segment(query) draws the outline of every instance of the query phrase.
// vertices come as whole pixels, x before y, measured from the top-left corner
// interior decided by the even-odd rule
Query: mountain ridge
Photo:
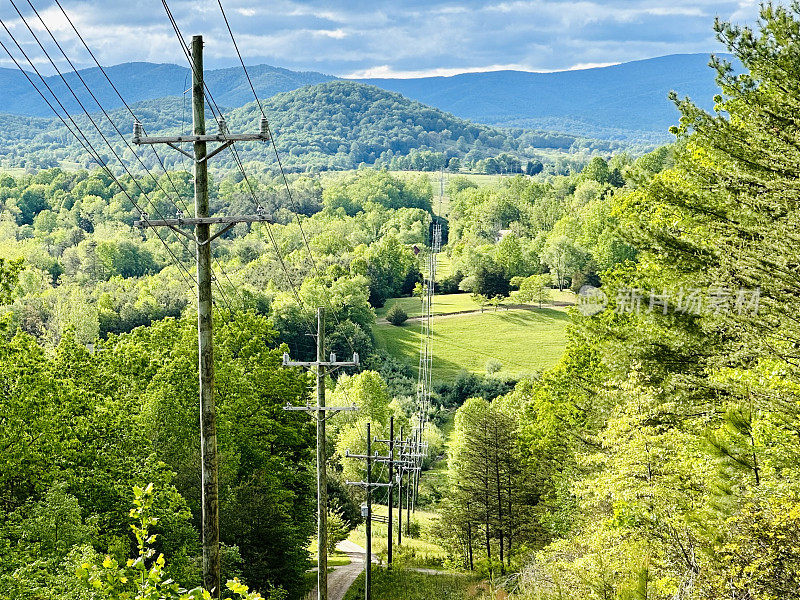
[[[677,110],[666,98],[670,90],[692,97],[702,105],[709,105],[716,90],[713,73],[707,66],[709,54],[676,54],[594,68],[546,73],[506,70],[406,79],[379,78],[346,80],[312,71],[294,71],[268,65],[252,65],[248,70],[260,97],[266,98],[303,87],[336,80],[353,81],[397,93],[465,119],[484,124],[561,131],[575,135],[613,139],[633,139],[639,136],[653,141],[668,140],[667,130],[678,118]],[[173,64],[136,62],[107,67],[106,71],[129,103],[183,94],[189,84],[190,69]],[[28,116],[50,116],[49,110],[19,71],[0,67],[0,112]],[[217,102],[225,108],[237,108],[252,100],[252,93],[240,68],[232,67],[207,71],[206,80]],[[97,67],[79,71],[106,108],[118,108],[121,103]],[[48,82],[71,112],[82,112],[58,76],[50,76]],[[64,76],[90,111],[96,107],[73,72]]]
[[[387,165],[393,157],[421,153],[476,160],[511,152],[520,158],[537,158],[542,150],[569,152],[583,150],[609,153],[627,147],[620,144],[545,132],[513,130],[474,123],[390,91],[353,81],[333,80],[274,95],[260,101],[267,114],[284,167],[292,171],[353,169],[363,163]],[[0,167],[46,168],[60,166],[91,167],[90,157],[56,117],[45,118],[0,114]],[[181,95],[132,103],[131,107],[150,135],[188,134],[191,128],[191,116]],[[261,113],[255,101],[226,112],[226,121],[231,132],[258,130]],[[254,161],[268,169],[276,167],[269,144],[245,142],[237,146],[243,161]],[[72,117],[88,135],[100,154],[116,164],[105,142],[93,130],[85,115]],[[131,159],[133,148],[127,148],[105,119],[95,119],[120,155]],[[132,118],[125,108],[116,108],[108,112],[123,133],[132,131]],[[168,152],[163,154],[167,167],[184,169],[182,154]],[[237,168],[227,152],[218,155],[213,162],[216,169]],[[136,151],[150,169],[158,166],[153,154],[145,148]]]

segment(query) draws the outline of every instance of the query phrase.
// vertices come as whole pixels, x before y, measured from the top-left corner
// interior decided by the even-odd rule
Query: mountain
[[[522,158],[538,156],[537,149],[595,149],[607,152],[619,149],[621,145],[547,132],[513,130],[476,124],[378,87],[350,81],[331,81],[275,95],[263,101],[284,165],[291,170],[322,169],[348,169],[380,159],[385,165],[392,156],[422,151],[430,151],[477,159],[509,152]],[[0,167],[91,166],[87,154],[58,119],[0,114]],[[150,134],[189,133],[192,118],[182,96],[137,102],[131,107]],[[254,101],[225,114],[230,131],[258,131],[260,113]],[[237,145],[244,161],[256,160],[268,166],[275,166],[270,144],[247,142]],[[131,152],[103,119],[96,119],[121,156],[131,163]],[[125,109],[117,108],[110,113],[120,129],[129,138],[133,120]],[[186,168],[183,156],[164,147],[161,154],[171,168]],[[213,167],[228,169],[237,167],[228,151],[215,156]],[[98,135],[90,135],[92,143],[113,165],[112,153]],[[152,150],[144,147],[137,152],[151,169],[157,166]],[[75,116],[75,120],[87,134],[91,128],[86,116]]]
[[[707,66],[709,56],[704,54],[666,56],[592,69],[546,73],[499,71],[409,79],[369,79],[355,81],[398,93],[462,118],[485,124],[565,132],[573,135],[633,141],[656,142],[668,139],[667,128],[678,120],[677,111],[667,97],[670,90],[689,96],[709,108],[716,89],[713,73]],[[109,76],[129,103],[183,94],[189,86],[190,70],[175,64],[126,63],[106,68]],[[12,69],[0,69],[0,112],[28,116],[50,116],[49,110],[20,72]],[[266,98],[306,86],[333,81],[334,77],[314,72],[297,72],[266,65],[248,67],[259,97]],[[226,108],[239,107],[253,99],[248,84],[239,67],[207,71],[206,80],[217,103]],[[105,107],[118,108],[121,104],[98,68],[79,71]],[[57,75],[47,81],[71,112],[81,112]],[[76,91],[83,88],[75,73],[65,76]],[[79,97],[90,110],[97,108],[84,91]]]
[[[432,77],[408,79],[367,79],[359,81],[399,93],[467,119],[489,124],[556,130],[604,138],[643,132],[659,132],[666,135],[668,127],[676,124],[679,114],[666,95],[672,90],[695,99],[701,105],[710,106],[712,96],[718,92],[707,54],[686,54],[660,57],[597,68],[549,73],[537,73],[517,71],[500,71],[462,74],[448,77]]]
[[[128,103],[180,95],[191,85],[191,69],[176,65],[133,62],[104,68],[106,73]],[[16,69],[0,68],[0,113],[48,117],[53,113],[20,71]],[[332,80],[334,77],[314,72],[298,72],[266,65],[260,65],[247,68],[259,97],[268,97],[304,86]],[[238,107],[252,100],[252,92],[240,68],[227,68],[207,71],[204,77],[218,105],[229,108]],[[105,108],[112,109],[121,107],[122,103],[103,75],[99,68],[89,68],[78,72]],[[69,111],[75,113],[82,112],[81,108],[57,74],[46,78],[47,83]],[[75,72],[65,73],[65,78],[85,107],[91,111],[98,109]],[[37,76],[31,75],[35,82],[41,86]]]

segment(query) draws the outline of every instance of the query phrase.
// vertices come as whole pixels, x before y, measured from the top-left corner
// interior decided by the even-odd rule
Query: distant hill
[[[592,148],[610,152],[621,146],[572,136],[545,132],[513,130],[476,124],[377,87],[350,81],[331,81],[271,96],[263,102],[274,132],[284,165],[293,170],[305,170],[309,167],[324,169],[347,169],[418,150],[445,152],[452,156],[479,158],[510,152],[523,158],[535,156],[537,148],[562,149]],[[64,165],[91,166],[85,152],[57,119],[0,114],[0,166],[38,168]],[[132,108],[150,134],[189,132],[191,117],[182,97],[171,97],[135,103]],[[225,113],[230,131],[257,131],[260,114],[255,102]],[[268,165],[275,164],[269,144],[249,142],[239,145],[243,160],[257,160]],[[110,114],[128,137],[132,128],[131,118],[125,109],[116,109]],[[169,166],[183,168],[184,157],[168,149],[161,150]],[[219,168],[235,168],[235,163],[227,151],[214,158],[213,165]],[[139,149],[138,153],[151,168],[157,166],[150,149]],[[96,135],[91,137],[101,155],[111,157],[111,152]],[[130,162],[130,151],[118,140],[116,150]],[[87,133],[89,128],[86,116],[77,116],[76,120]],[[114,139],[114,131],[106,124],[104,128],[109,139]]]
[[[356,81],[400,94],[462,118],[485,124],[563,132],[578,136],[654,143],[670,139],[666,130],[678,120],[677,110],[666,98],[670,89],[689,96],[708,108],[716,90],[713,71],[707,67],[708,54],[666,56],[593,69],[547,73],[500,71],[411,79],[373,79]],[[108,68],[107,72],[129,103],[181,95],[189,87],[190,69],[175,65],[145,63],[127,63]],[[0,113],[50,117],[49,110],[22,75],[15,69],[0,69]],[[334,77],[314,72],[296,72],[266,65],[248,67],[259,95],[264,98],[310,85],[332,81]],[[206,79],[216,101],[225,108],[239,107],[253,99],[247,83],[239,67],[207,71]],[[106,106],[115,108],[121,105],[98,69],[86,69],[80,73]],[[79,112],[79,108],[56,75],[47,80],[70,110]],[[83,88],[71,73],[68,77],[75,90]],[[84,92],[80,97],[87,100],[86,107],[95,107]]]
[[[717,91],[713,72],[708,66],[710,56],[705,53],[667,56],[590,69],[549,73],[536,73],[517,71],[502,71],[462,74],[449,77],[432,77],[409,79],[368,79],[359,81],[394,91],[462,117],[482,123],[562,131],[586,136],[608,138],[636,136],[636,132],[656,132],[666,137],[668,127],[676,123],[679,114],[666,95],[672,90],[692,98],[701,105],[710,107],[712,97]]]
[[[180,95],[191,85],[191,69],[176,65],[136,62],[117,65],[104,69],[129,104],[141,101]],[[52,113],[46,104],[32,87],[23,74],[16,69],[0,68],[0,112],[19,115],[50,117]],[[314,72],[298,72],[266,65],[260,65],[247,68],[260,97],[268,97],[304,86],[332,80],[333,77]],[[206,71],[205,79],[217,103],[226,108],[239,107],[252,100],[252,93],[240,67]],[[98,68],[79,70],[81,76],[106,108],[117,108],[123,105]],[[70,112],[81,112],[80,107],[57,74],[45,79]],[[71,71],[65,77],[83,104],[91,111],[98,109],[76,74]],[[39,84],[39,80],[33,75],[34,81]]]

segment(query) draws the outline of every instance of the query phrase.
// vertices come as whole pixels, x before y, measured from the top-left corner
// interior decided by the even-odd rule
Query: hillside
[[[136,62],[122,64],[105,68],[106,72],[128,103],[181,95],[189,87],[191,69],[176,65]],[[22,73],[15,69],[1,68],[0,76],[0,112],[28,116],[51,117],[50,110]],[[267,65],[259,65],[247,68],[259,95],[265,97],[296,89],[303,86],[331,80],[333,77],[314,72],[297,72]],[[217,102],[224,107],[240,107],[252,99],[252,93],[240,67],[206,71],[205,79]],[[106,108],[117,108],[123,105],[98,68],[79,70],[81,76]],[[44,79],[70,111],[81,112],[80,107],[57,74]],[[75,73],[69,73],[65,77],[84,105],[91,110],[97,108]]]
[[[671,89],[705,103],[716,91],[713,72],[708,66],[709,56],[705,54],[686,55],[672,55],[599,68],[549,73],[536,73],[517,71],[502,71],[462,74],[449,77],[434,77],[410,79],[371,79],[362,81],[391,90],[467,119],[490,124],[499,124],[569,132],[587,136],[607,138],[640,136],[644,132],[656,132],[666,139],[668,127],[675,124],[679,114],[667,97]]]
[[[374,163],[379,157],[425,149],[463,156],[470,152],[477,158],[511,152],[523,157],[535,155],[536,148],[559,148],[565,150],[579,146],[611,151],[619,146],[562,135],[506,129],[475,124],[391,92],[356,82],[332,81],[276,95],[263,102],[264,109],[269,116],[284,163],[289,169],[306,170],[309,166],[324,169],[351,169],[362,163]],[[46,167],[72,164],[89,166],[85,151],[57,119],[0,115],[0,167]],[[190,108],[181,96],[135,103],[134,110],[150,134],[188,132],[191,119]],[[254,101],[226,114],[231,131],[257,130],[260,113]],[[243,159],[264,161],[268,165],[275,164],[270,145],[248,143],[240,145]],[[132,129],[131,116],[123,109],[116,109],[111,115],[126,136]],[[235,163],[227,152],[214,160],[215,168],[235,168]],[[164,152],[168,165],[175,166],[184,160],[176,153]],[[149,166],[156,166],[151,152],[142,149],[141,154]],[[97,148],[104,156],[111,153],[98,137]],[[76,117],[82,128],[89,125],[86,117]],[[106,135],[113,139],[113,130],[105,124]],[[119,141],[118,152],[127,151]]]
[[[677,111],[667,98],[670,89],[704,102],[715,94],[713,73],[708,67],[708,54],[666,56],[599,68],[549,73],[499,71],[410,79],[367,79],[356,81],[397,93],[465,119],[485,124],[564,132],[577,136],[607,139],[623,139],[633,142],[658,143],[668,139],[667,130],[677,119]],[[121,64],[106,69],[129,103],[181,95],[188,86],[190,70],[181,66],[138,62]],[[49,110],[22,75],[14,69],[0,69],[0,113],[50,117]],[[267,65],[248,67],[258,94],[264,98],[310,85],[333,81],[334,77],[315,72],[297,72]],[[240,107],[253,98],[240,68],[208,70],[206,80],[217,102],[227,108]],[[82,70],[81,74],[107,107],[120,107],[119,101],[97,68]],[[58,77],[54,75],[47,80],[62,99],[71,98]],[[83,88],[73,73],[68,77],[77,90]],[[74,101],[65,103],[70,110],[81,112]]]

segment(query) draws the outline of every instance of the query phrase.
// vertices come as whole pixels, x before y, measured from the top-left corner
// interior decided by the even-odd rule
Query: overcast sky
[[[711,29],[715,15],[741,23],[753,23],[758,10],[755,2],[716,2],[708,0],[629,0],[599,1],[517,0],[494,2],[473,2],[354,0],[343,2],[272,0],[222,0],[247,64],[266,63],[295,70],[312,70],[340,76],[363,77],[396,76],[404,77],[510,68],[535,71],[562,70],[609,64],[669,54],[720,51]],[[108,65],[132,61],[171,62],[183,64],[179,46],[160,0],[60,0],[102,62]],[[208,69],[238,64],[215,0],[171,0],[169,4],[185,37],[201,32],[206,38],[206,61]],[[49,0],[30,0],[81,66],[90,65],[58,7]],[[40,55],[9,0],[0,2],[0,17],[33,55]],[[26,18],[32,16],[31,25],[40,30],[27,0],[14,0]],[[0,65],[12,66],[4,53]],[[0,27],[0,39],[7,43],[7,34]]]

